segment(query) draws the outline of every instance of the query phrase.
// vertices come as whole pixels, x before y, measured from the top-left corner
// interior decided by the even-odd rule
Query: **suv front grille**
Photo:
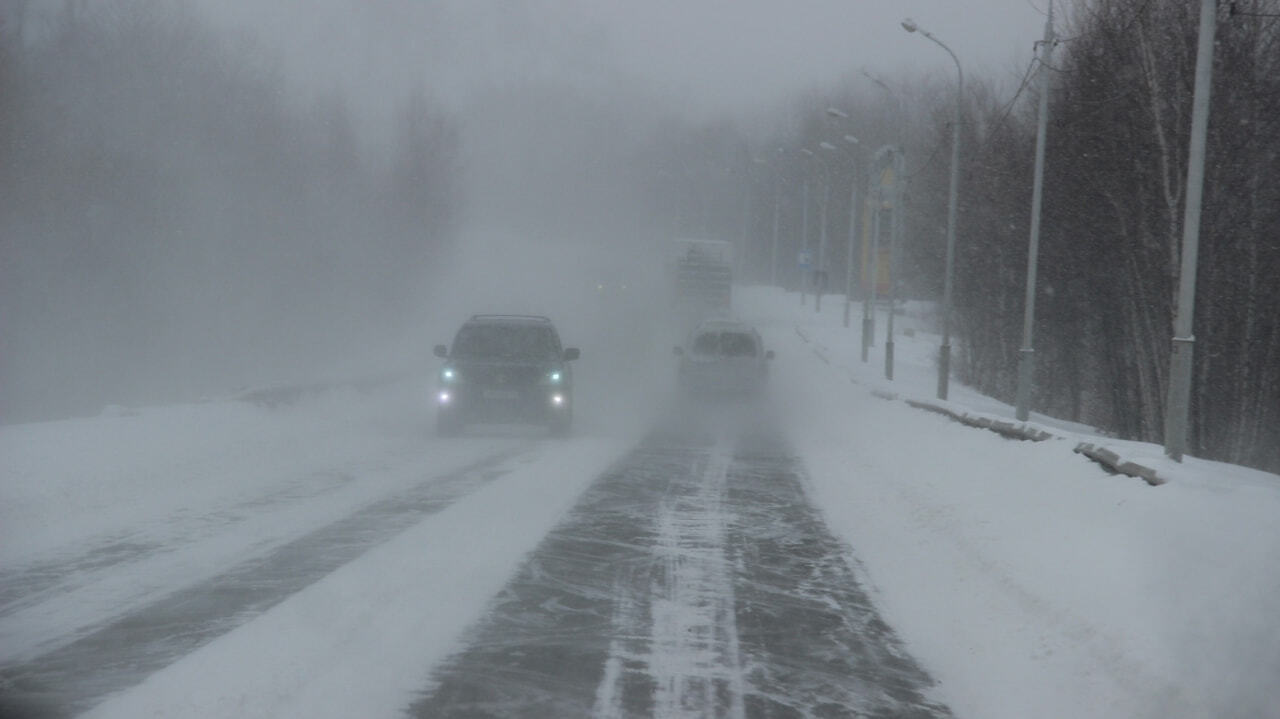
[[[541,378],[542,372],[540,368],[524,366],[492,366],[488,367],[478,367],[472,370],[473,381],[479,384],[501,388],[521,388],[537,384]]]

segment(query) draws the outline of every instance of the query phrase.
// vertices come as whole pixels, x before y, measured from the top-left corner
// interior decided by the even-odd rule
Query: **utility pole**
[[[1039,112],[1032,201],[1030,235],[1027,262],[1022,345],[1020,349],[1018,383],[1016,397],[1016,416],[1019,421],[1026,421],[1029,416],[1029,408],[1034,379],[1034,351],[1032,342],[1035,308],[1038,250],[1042,209],[1042,197],[1050,88],[1048,68],[1051,61],[1054,38],[1052,0],[1050,0],[1043,40],[1040,47],[1040,66],[1038,72],[1040,83]]]
[[[1201,0],[1200,20],[1189,151],[1178,302],[1176,311],[1165,422],[1165,454],[1174,460],[1181,461],[1187,442],[1194,336],[1192,332],[1208,121],[1209,117],[1214,44],[1216,29],[1216,0]]]

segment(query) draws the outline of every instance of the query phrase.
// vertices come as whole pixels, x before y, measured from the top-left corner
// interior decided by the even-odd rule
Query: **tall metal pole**
[[[902,222],[902,205],[905,194],[904,157],[900,147],[895,149],[893,158],[894,178],[892,193],[892,220],[890,236],[890,249],[888,269],[889,295],[889,309],[887,321],[885,349],[885,378],[893,380],[894,358],[894,315],[897,298],[897,287],[896,268],[898,261],[898,248],[901,242]]]
[[[912,20],[908,19],[901,22],[904,29],[913,33],[918,31],[927,38],[944,49],[954,62],[958,75],[955,115],[953,122],[952,154],[951,165],[943,301],[941,314],[943,337],[940,349],[937,394],[938,399],[946,400],[948,392],[950,356],[950,324],[952,309],[952,295],[955,235],[959,176],[960,128],[963,98],[963,73],[959,60],[952,50],[931,33],[920,27]]]
[[[802,186],[802,230],[800,246],[801,251],[807,250],[808,246],[808,204],[809,182],[807,174]],[[801,306],[805,304],[806,279],[803,269],[797,264],[799,275],[800,296]]]
[[[859,180],[857,153],[852,150],[846,150],[850,161],[850,172],[851,180],[848,236],[846,246],[845,273],[845,297],[842,322],[845,328],[850,327],[851,298],[853,287],[853,256],[854,246],[857,236],[857,207],[858,195],[857,191]],[[836,108],[828,108],[826,114],[847,120],[849,115]],[[830,142],[821,142],[819,147],[834,152],[840,152],[840,148]],[[858,138],[846,133],[842,140],[855,146],[859,144]]]
[[[1165,454],[1174,460],[1181,461],[1187,441],[1194,338],[1192,330],[1206,150],[1207,129],[1210,107],[1214,38],[1216,31],[1216,0],[1201,0],[1200,20],[1190,142],[1179,286],[1165,422]]]
[[[870,319],[868,337],[868,346],[874,346],[875,308],[878,297],[878,281],[880,270],[880,239],[882,231],[882,220],[884,204],[883,168],[878,167],[883,156],[878,151],[876,159],[878,174],[873,194],[869,193],[869,198],[874,201],[873,211],[870,218],[871,224],[871,252],[869,260],[869,279],[866,290],[867,306],[867,315]]]
[[[855,155],[850,151],[851,170],[850,224],[848,233],[849,241],[846,246],[845,277],[845,297],[842,323],[845,328],[849,327],[852,278],[851,272],[852,254],[852,241],[855,236],[854,222],[855,214],[857,173],[856,168],[857,164]],[[828,116],[845,121],[849,121],[849,114],[835,107],[828,107],[825,112]],[[818,144],[822,148],[834,152],[840,151],[834,144],[825,141]],[[857,139],[851,135],[845,134],[843,140],[857,144]],[[833,177],[828,180],[834,182]]]
[[[889,286],[889,310],[886,325],[886,335],[884,356],[885,362],[885,377],[892,381],[894,366],[894,313],[897,301],[897,279],[898,249],[901,242],[903,206],[905,195],[905,158],[900,144],[893,149],[894,182],[892,188],[892,207],[889,257],[887,275]],[[896,122],[904,122],[906,118],[902,110],[901,100],[895,92],[884,82],[864,69],[862,74],[884,91],[893,99],[896,110]]]
[[[815,312],[820,312],[821,301],[825,283],[828,213],[830,194],[830,177],[825,177],[822,205],[819,252],[814,277],[815,275]]]
[[[1032,199],[1030,234],[1027,262],[1022,343],[1020,350],[1018,382],[1016,397],[1016,416],[1019,421],[1026,421],[1029,416],[1029,408],[1034,379],[1034,365],[1033,332],[1035,308],[1038,252],[1042,207],[1042,196],[1050,89],[1047,70],[1051,61],[1054,37],[1052,0],[1050,0],[1044,34],[1040,49],[1040,67],[1038,71],[1040,82],[1039,112]]]
[[[746,181],[742,211],[740,250],[737,255],[735,276],[744,279],[751,270],[751,247],[752,211],[752,194],[753,184],[749,154],[744,175]]]
[[[940,349],[937,397],[946,401],[948,393],[950,356],[951,352],[950,332],[952,307],[955,243],[956,216],[957,212],[961,134],[960,127],[962,112],[963,84],[963,75],[958,60],[944,44],[943,46],[955,61],[958,72],[957,102],[953,124],[953,139],[949,196],[943,306],[943,339]]]
[[[848,238],[845,267],[846,271],[845,284],[845,299],[843,317],[843,326],[847,329],[850,325],[850,311],[852,287],[854,247],[857,235],[857,231],[858,175],[855,169],[851,183]]]
[[[772,235],[771,248],[770,283],[772,287],[777,287],[778,283],[778,251],[779,229],[780,207],[780,178],[775,170],[774,183],[774,193]]]
[[[861,338],[861,361],[865,363],[869,357],[869,349],[873,341],[874,327],[872,289],[874,285],[873,250],[870,255],[864,252],[860,266],[863,301],[863,312]],[[872,226],[872,235],[874,239],[874,232],[876,212],[872,200],[872,189],[870,179],[873,169],[870,165],[867,169],[868,187],[866,202],[873,215],[863,218],[864,225],[869,219]],[[864,234],[864,247],[866,242]]]

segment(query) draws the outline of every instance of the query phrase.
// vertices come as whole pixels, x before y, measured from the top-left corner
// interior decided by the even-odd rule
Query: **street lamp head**
[[[837,147],[829,142],[824,141],[819,143],[819,147],[826,150],[832,151],[836,151]]]
[[[907,32],[912,33],[916,32],[918,30],[918,26],[915,21],[910,18],[907,18],[901,21],[901,25]]]
[[[826,114],[829,116],[842,119],[848,119],[849,115],[845,112],[837,108],[833,107],[828,107],[826,110]]]
[[[861,74],[868,79],[887,92],[892,94],[893,92],[891,88],[877,76],[871,73],[864,68],[861,70]]]
[[[850,134],[847,134],[842,137],[845,141],[851,144],[859,144],[859,140],[854,136]]]

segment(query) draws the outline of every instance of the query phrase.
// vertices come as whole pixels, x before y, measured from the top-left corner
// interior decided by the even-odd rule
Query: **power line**
[[[1004,108],[999,119],[992,126],[992,130],[988,137],[987,141],[983,144],[984,149],[1007,119],[1018,99],[1027,86],[1031,76],[1032,72],[1038,61],[1038,57],[1033,55],[1032,59],[1028,65],[1018,88],[1014,95]]]
[[[999,119],[992,126],[992,131],[987,140],[980,149],[984,150],[997,130],[1001,127],[1008,117],[1021,94],[1027,88],[1033,69],[1038,61],[1037,57],[1033,56],[1026,69],[1016,92],[1004,108]],[[905,175],[904,179],[909,180],[922,174],[931,167],[944,142],[941,138],[934,146],[925,162],[918,166],[914,172]]]
[[[1135,22],[1146,12],[1151,0],[1144,0],[1143,3],[1129,20],[1124,25],[1120,32],[1121,35],[1127,34]],[[1067,43],[1093,36],[1094,32],[1086,32],[1067,38],[1061,38],[1056,40],[1057,43]]]

